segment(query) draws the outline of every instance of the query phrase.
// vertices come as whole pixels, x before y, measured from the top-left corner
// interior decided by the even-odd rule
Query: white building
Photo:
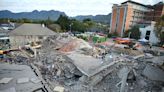
[[[152,21],[150,25],[143,28],[139,28],[139,29],[141,33],[140,39],[141,37],[141,39],[145,38],[147,40],[151,43],[153,44],[157,44],[159,41],[159,40],[156,35],[154,31],[155,29],[155,22]]]

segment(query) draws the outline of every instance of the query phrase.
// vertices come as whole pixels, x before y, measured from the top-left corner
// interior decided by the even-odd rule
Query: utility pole
[[[70,32],[72,32],[72,27],[73,23],[72,23],[68,26],[70,26]]]

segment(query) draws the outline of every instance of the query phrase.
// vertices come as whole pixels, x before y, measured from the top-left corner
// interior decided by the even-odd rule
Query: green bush
[[[118,36],[117,32],[113,32],[115,33],[110,33],[106,36],[109,38],[113,37],[113,36],[117,37]]]

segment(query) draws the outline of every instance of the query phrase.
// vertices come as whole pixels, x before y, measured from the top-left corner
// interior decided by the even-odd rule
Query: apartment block
[[[123,37],[125,31],[136,25],[142,26],[146,26],[150,24],[152,20],[153,21],[157,21],[164,13],[164,4],[161,2],[158,3],[154,5],[146,5],[136,2],[129,0],[127,1],[120,4],[122,5],[114,4],[112,8],[112,12],[110,28],[110,33],[112,33],[116,32],[120,35],[119,36]]]

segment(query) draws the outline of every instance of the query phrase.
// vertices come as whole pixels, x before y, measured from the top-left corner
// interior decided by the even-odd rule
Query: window
[[[148,31],[147,30],[146,35],[150,35],[150,31]]]
[[[151,31],[149,29],[146,33],[145,38],[147,40],[149,40]]]

